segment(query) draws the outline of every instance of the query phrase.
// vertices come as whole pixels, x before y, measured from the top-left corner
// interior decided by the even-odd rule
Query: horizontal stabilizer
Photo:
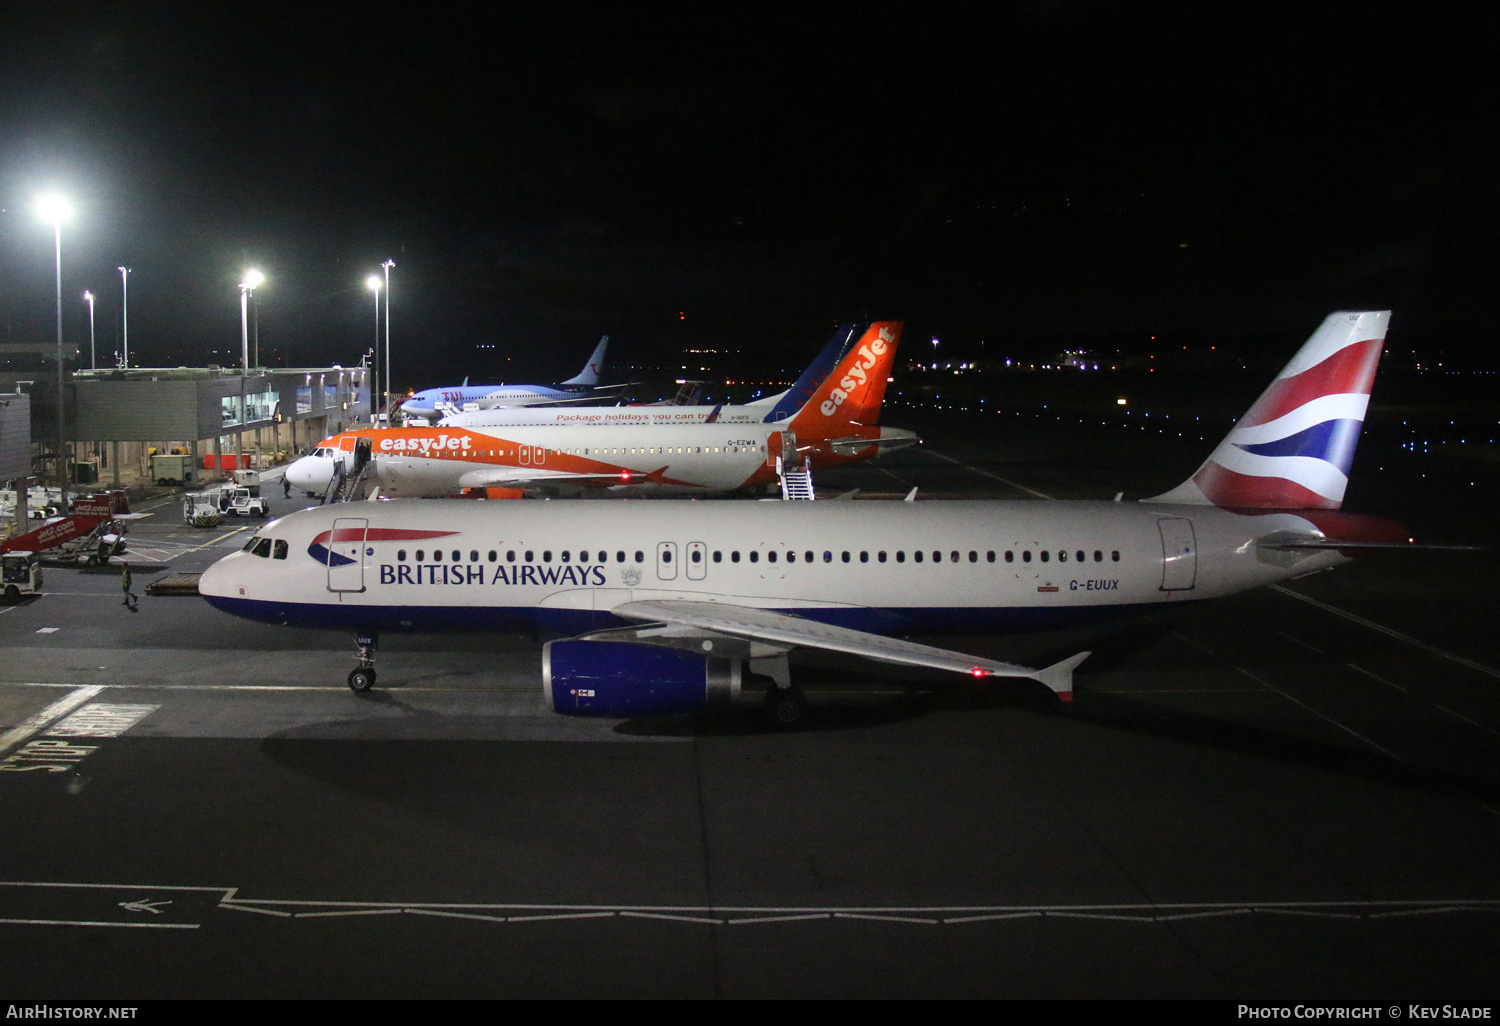
[[[921,438],[913,432],[905,429],[881,427],[881,436],[874,438],[844,437],[832,439],[829,445],[835,453],[841,455],[855,455],[874,446],[881,453],[893,452],[920,444]]]
[[[1360,541],[1312,536],[1300,537],[1276,537],[1259,540],[1256,544],[1258,548],[1275,551],[1320,550],[1386,550],[1409,551],[1486,551],[1484,546],[1435,544],[1419,543],[1412,541],[1380,542]]]

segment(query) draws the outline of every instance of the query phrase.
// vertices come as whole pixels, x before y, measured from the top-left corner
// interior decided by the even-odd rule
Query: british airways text
[[[604,586],[606,582],[604,567],[583,565],[547,565],[525,564],[489,566],[482,564],[380,564],[380,581],[381,585],[513,585],[541,585]]]

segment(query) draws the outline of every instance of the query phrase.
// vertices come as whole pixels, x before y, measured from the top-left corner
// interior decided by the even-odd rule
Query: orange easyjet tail
[[[789,425],[801,438],[831,437],[838,428],[852,424],[872,425],[876,423],[903,326],[901,322],[874,322],[823,383],[791,419]]]

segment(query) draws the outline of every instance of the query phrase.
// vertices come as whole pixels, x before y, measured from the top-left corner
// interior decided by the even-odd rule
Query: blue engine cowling
[[[724,708],[739,704],[742,674],[740,661],[667,646],[631,641],[569,639],[549,642],[543,648],[543,677],[546,702],[556,713],[583,716],[625,717],[665,715]]]

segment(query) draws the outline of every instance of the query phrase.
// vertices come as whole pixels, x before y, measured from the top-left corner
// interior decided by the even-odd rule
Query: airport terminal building
[[[206,467],[263,466],[316,443],[328,435],[369,421],[369,371],[365,368],[322,367],[252,370],[212,367],[147,368],[79,370],[65,376],[66,417],[63,433],[68,446],[73,483],[131,484],[151,480],[151,456],[156,453],[184,452],[200,473]],[[40,478],[51,475],[58,431],[55,365],[0,380],[0,400],[24,398],[29,430],[30,473]],[[10,443],[19,416],[6,418],[5,452],[19,447]],[[14,458],[7,460],[7,477],[22,476]]]

